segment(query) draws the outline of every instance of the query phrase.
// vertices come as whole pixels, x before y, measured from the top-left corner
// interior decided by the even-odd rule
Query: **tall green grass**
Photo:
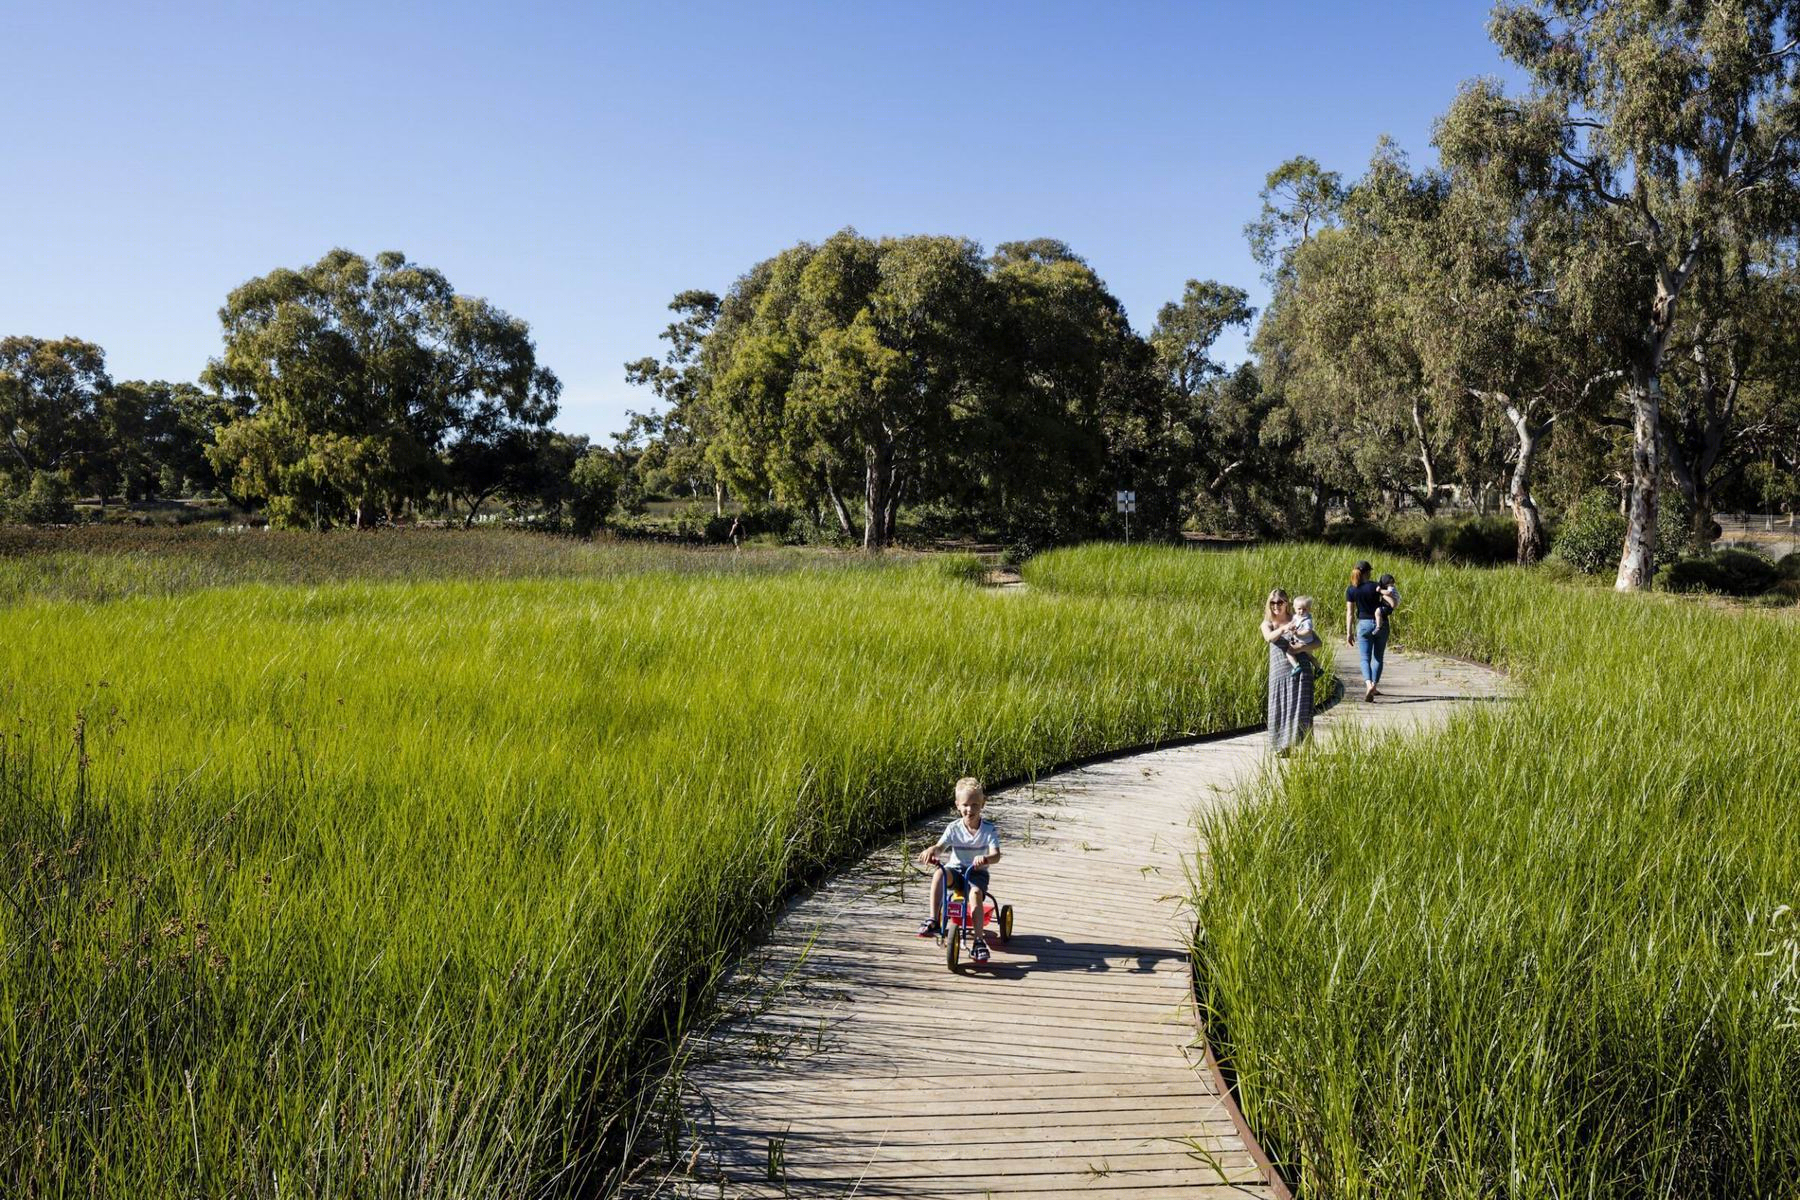
[[[0,525],[0,605],[41,598],[99,602],[131,597],[165,595],[252,583],[315,585],[346,581],[413,581],[443,579],[582,578],[657,571],[752,573],[831,565],[857,570],[869,564],[855,556],[785,548],[692,548],[604,540],[594,542],[501,528],[304,532],[246,528],[148,528],[96,526],[52,530]]]
[[[1234,1063],[1250,1120],[1311,1197],[1788,1197],[1800,1195],[1800,714],[1800,637],[1790,622],[1667,600],[1548,586],[1530,572],[1406,567],[1401,649],[1433,648],[1510,666],[1527,688],[1520,701],[1472,709],[1437,737],[1358,743],[1298,760],[1252,804],[1208,820],[1195,951],[1204,1004]],[[1085,550],[1034,563],[1033,579],[1077,594],[1182,596],[1205,588],[1217,562],[1182,552]],[[1327,575],[1340,574],[1348,551],[1312,554]],[[1292,575],[1307,579],[1306,550],[1293,550]]]
[[[1035,591],[999,598],[927,563],[840,569],[619,571],[594,578],[175,588],[133,585],[129,560],[109,566],[129,598],[100,603],[25,598],[0,611],[0,1180],[1,1196],[577,1196],[617,1183],[622,1141],[662,1048],[694,1017],[729,958],[800,881],[820,876],[921,807],[941,803],[956,776],[1023,774],[1090,751],[1260,719],[1265,658],[1238,616],[1249,577],[1227,563],[1185,602]]]

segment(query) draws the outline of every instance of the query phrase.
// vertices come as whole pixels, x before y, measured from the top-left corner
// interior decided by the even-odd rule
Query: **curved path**
[[[1269,761],[1262,733],[1111,760],[996,793],[988,806],[1002,833],[1005,858],[992,872],[999,898],[1016,906],[1017,933],[986,968],[952,975],[936,943],[912,936],[927,903],[924,879],[906,866],[909,855],[953,817],[948,808],[791,906],[762,950],[741,966],[726,996],[727,1018],[693,1044],[680,1082],[682,1134],[674,1170],[658,1189],[693,1196],[862,1195],[1133,1198],[1273,1196],[1201,1063],[1189,992],[1187,888],[1198,812],[1233,801]],[[1506,694],[1502,676],[1474,664],[1401,652],[1390,658],[1383,701],[1345,700],[1320,716],[1316,732],[1326,741],[1352,730],[1406,730],[1443,722],[1457,706]],[[1339,643],[1336,669],[1357,695],[1355,655]]]

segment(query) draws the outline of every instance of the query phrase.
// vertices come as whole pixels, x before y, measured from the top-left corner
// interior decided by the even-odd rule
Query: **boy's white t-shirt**
[[[977,831],[968,830],[964,820],[959,817],[950,824],[940,839],[939,845],[950,850],[951,860],[949,864],[963,869],[971,866],[977,856],[1000,851],[997,831],[993,823],[983,818]]]

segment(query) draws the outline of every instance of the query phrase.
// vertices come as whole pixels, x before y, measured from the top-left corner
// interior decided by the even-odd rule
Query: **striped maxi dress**
[[[1303,670],[1296,676],[1285,652],[1279,644],[1271,643],[1269,649],[1268,724],[1271,748],[1278,752],[1297,745],[1309,736],[1313,719],[1313,696],[1316,665],[1310,654],[1300,656]]]

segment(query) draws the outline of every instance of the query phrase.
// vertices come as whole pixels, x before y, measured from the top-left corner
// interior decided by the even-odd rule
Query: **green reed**
[[[1506,705],[1477,705],[1435,737],[1357,741],[1296,760],[1250,804],[1208,819],[1196,893],[1196,962],[1207,1018],[1228,1049],[1251,1121],[1310,1197],[1743,1197],[1800,1196],[1800,646],[1792,622],[1672,600],[1549,586],[1532,572],[1409,567],[1400,570],[1407,603],[1396,624],[1401,646],[1475,656],[1513,669],[1524,692]],[[1178,596],[1207,591],[1217,560],[1183,552],[1084,549],[1032,563],[1032,580],[1076,594]],[[1352,552],[1294,548],[1263,557],[1272,583],[1341,577]]]
[[[634,549],[609,562],[604,547],[572,577],[304,584],[307,573],[355,575],[367,562],[292,567],[304,581],[229,587],[215,557],[197,580],[146,557],[106,565],[106,603],[21,598],[0,613],[0,1194],[11,1196],[576,1196],[618,1184],[625,1141],[666,1048],[704,1009],[718,975],[785,897],[946,795],[958,775],[1021,775],[1096,750],[1259,719],[1264,658],[1234,619],[1242,578],[1224,570],[1187,603],[1033,590],[1001,598],[929,563],[746,570],[729,554],[648,572]],[[337,553],[336,544],[291,543],[282,554]],[[474,557],[468,575],[521,574]]]

